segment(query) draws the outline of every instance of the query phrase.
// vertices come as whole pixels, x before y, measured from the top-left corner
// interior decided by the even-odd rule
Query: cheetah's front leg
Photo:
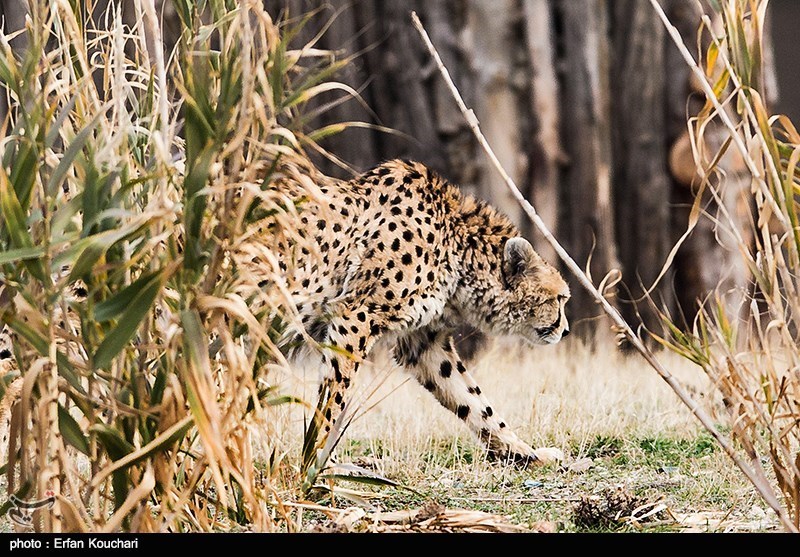
[[[545,464],[563,459],[563,454],[559,449],[551,448],[533,449],[517,437],[492,407],[472,376],[468,372],[454,349],[451,334],[446,331],[429,330],[412,333],[399,341],[394,351],[396,361],[410,373],[448,409],[456,414],[486,446],[491,457],[512,460],[519,465]]]

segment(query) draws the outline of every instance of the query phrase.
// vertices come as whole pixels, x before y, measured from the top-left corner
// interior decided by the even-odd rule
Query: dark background
[[[796,0],[772,0],[768,9],[771,10],[776,72],[778,80],[778,101],[775,106],[776,112],[787,114],[796,126],[800,119],[800,3]]]

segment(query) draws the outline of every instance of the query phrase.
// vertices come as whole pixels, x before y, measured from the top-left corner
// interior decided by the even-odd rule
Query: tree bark
[[[689,329],[697,314],[699,303],[717,288],[728,315],[732,318],[750,309],[741,307],[748,271],[733,237],[727,230],[733,225],[744,239],[752,238],[750,221],[750,176],[742,158],[735,149],[729,148],[718,164],[725,176],[724,183],[714,180],[733,223],[719,214],[717,202],[706,192],[699,201],[709,216],[702,217],[677,253],[674,264],[675,318]],[[667,83],[667,119],[666,136],[671,145],[669,159],[672,176],[672,194],[673,244],[688,226],[690,210],[700,189],[700,179],[696,172],[695,162],[689,149],[687,119],[699,112],[703,106],[705,97],[693,85],[693,78],[677,49],[667,49],[666,73],[672,77]],[[697,23],[703,15],[703,6],[691,0],[671,0],[666,6],[668,16],[679,31],[685,43],[692,46],[697,40]],[[704,142],[711,158],[728,138],[728,130],[718,121],[713,121],[705,129]],[[777,89],[771,52],[768,42],[764,58],[765,97],[768,103],[774,102]],[[711,41],[707,31],[700,36],[700,50],[706,51]],[[696,53],[698,60],[702,58],[701,53]]]
[[[549,229],[555,236],[559,237],[559,168],[565,161],[560,138],[561,111],[559,102],[560,90],[556,71],[554,45],[555,33],[552,20],[552,6],[548,0],[524,0],[523,5],[526,33],[526,41],[531,77],[530,105],[535,132],[530,142],[528,173],[528,197]],[[557,261],[555,252],[550,244],[535,234],[531,223],[525,222],[522,229],[534,239],[534,246],[542,257],[551,262]]]
[[[616,206],[616,227],[624,279],[629,293],[620,299],[624,315],[632,322],[638,322],[637,313],[648,328],[660,331],[660,320],[647,302],[639,303],[645,292],[649,292],[656,304],[672,310],[674,303],[668,275],[653,287],[671,248],[671,221],[670,216],[671,182],[666,170],[667,145],[664,133],[666,90],[664,27],[648,2],[634,0],[618,0],[613,3],[613,30],[614,54],[611,73],[613,86],[611,112],[613,121],[614,175]]]
[[[586,266],[596,284],[612,269],[618,268],[616,246],[611,179],[611,129],[608,72],[609,59],[608,26],[605,2],[588,0],[561,0],[557,5],[562,28],[562,54],[563,74],[561,78],[561,106],[570,108],[562,112],[563,143],[567,161],[562,173],[560,232],[568,250],[576,260]],[[604,335],[609,329],[606,323],[598,323],[593,319],[603,313],[594,303],[590,295],[581,289],[573,289],[571,313],[573,323],[585,336]]]
[[[515,0],[471,0],[468,26],[471,32],[470,57],[475,74],[476,88],[482,93],[475,97],[473,107],[487,141],[492,145],[501,163],[515,183],[520,183],[525,172],[526,161],[522,150],[523,114],[520,108],[518,94],[513,81],[515,77],[514,56],[518,39],[514,31],[517,15]],[[503,178],[493,169],[487,156],[481,152],[482,197],[491,200],[496,207],[520,226],[522,219],[521,208],[503,183]]]

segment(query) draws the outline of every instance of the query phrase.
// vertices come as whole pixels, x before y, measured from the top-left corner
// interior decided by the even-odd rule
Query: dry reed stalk
[[[265,283],[280,284],[283,274],[274,248],[276,239],[300,248],[309,243],[298,230],[300,204],[317,195],[324,180],[307,154],[320,134],[305,122],[306,104],[322,92],[346,89],[331,78],[344,62],[316,48],[291,49],[289,43],[310,16],[293,23],[273,22],[261,2],[215,3],[175,0],[182,29],[175,55],[164,57],[164,40],[153,0],[109,3],[104,23],[86,13],[86,3],[48,2],[31,2],[30,49],[12,52],[7,36],[0,32],[0,87],[9,100],[8,118],[0,137],[0,324],[15,334],[13,370],[22,385],[9,433],[8,492],[23,498],[54,490],[57,503],[34,517],[37,527],[52,531],[227,529],[234,522],[259,530],[276,529],[276,519],[291,520],[279,500],[299,486],[278,489],[286,472],[279,456],[262,475],[250,444],[253,431],[260,431],[273,453],[284,453],[270,419],[274,407],[297,401],[280,393],[281,373],[286,373],[281,334],[296,313],[286,284],[267,289]],[[130,25],[123,21],[124,8],[137,16]]]
[[[461,112],[479,143],[503,179],[506,186],[531,220],[569,269],[600,305],[604,311],[646,361],[670,387],[751,482],[761,497],[776,513],[787,531],[794,532],[799,531],[787,514],[769,485],[739,456],[730,440],[717,430],[710,415],[701,407],[660,362],[653,353],[641,340],[617,310],[610,304],[577,264],[555,238],[530,203],[524,197],[516,185],[501,165],[495,154],[480,130],[479,123],[473,111],[468,109],[416,13],[412,12],[411,17],[414,24],[438,68]]]
[[[800,422],[798,408],[800,354],[797,345],[799,304],[797,278],[800,267],[800,233],[797,204],[798,185],[797,168],[800,157],[800,135],[786,116],[770,114],[763,98],[764,24],[768,2],[761,0],[725,0],[712,6],[722,25],[718,30],[709,15],[703,15],[701,29],[711,33],[704,71],[687,50],[658,5],[652,3],[690,68],[699,79],[706,97],[706,106],[688,122],[693,154],[703,186],[713,197],[721,217],[715,218],[715,226],[733,236],[740,254],[751,275],[752,283],[744,297],[739,318],[729,316],[718,300],[723,293],[703,302],[691,332],[680,332],[666,315],[663,320],[670,332],[669,338],[657,338],[664,346],[699,364],[723,396],[728,410],[727,419],[734,436],[758,473],[766,477],[761,461],[771,462],[778,486],[796,527],[800,527]],[[724,175],[717,164],[731,143],[738,148],[751,174],[750,231],[742,230],[723,202]],[[707,157],[706,129],[717,116],[724,122],[732,138],[712,157]],[[739,115],[735,127],[728,114]]]

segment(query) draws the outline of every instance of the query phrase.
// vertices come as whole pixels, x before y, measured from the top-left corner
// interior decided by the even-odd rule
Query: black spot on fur
[[[430,343],[425,336],[419,333],[413,333],[413,334],[402,336],[397,342],[394,348],[393,352],[395,360],[401,365],[409,366],[413,366],[417,365],[421,357],[430,347]]]
[[[452,372],[452,363],[447,360],[443,360],[440,366],[440,375],[445,378],[450,377]]]
[[[427,380],[424,384],[424,388],[430,392],[434,391],[436,387],[434,382],[430,380]]]
[[[319,343],[323,343],[327,341],[329,332],[329,328],[327,323],[320,319],[315,319],[307,328],[307,330],[312,339]]]
[[[2,349],[4,350],[0,350],[0,360],[5,359],[7,359],[11,357],[11,351],[8,349]]]
[[[459,418],[463,420],[466,420],[469,415],[470,411],[470,407],[465,405],[461,405],[457,407],[456,412]]]

